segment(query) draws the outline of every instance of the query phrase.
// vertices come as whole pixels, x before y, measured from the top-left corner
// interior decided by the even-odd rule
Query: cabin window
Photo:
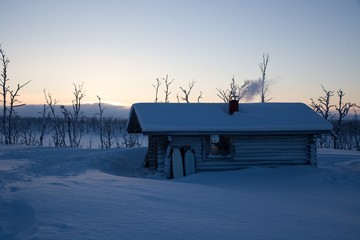
[[[226,135],[210,135],[205,137],[205,143],[207,147],[206,154],[206,156],[210,158],[213,157],[230,157],[231,150],[230,145],[230,137]]]

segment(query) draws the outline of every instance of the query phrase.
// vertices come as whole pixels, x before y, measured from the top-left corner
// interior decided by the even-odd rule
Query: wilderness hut
[[[305,164],[317,165],[317,138],[324,133],[331,133],[332,125],[303,103],[241,103],[235,102],[227,103],[139,103],[133,104],[130,111],[127,129],[129,133],[142,133],[148,136],[148,150],[146,162],[148,166],[152,167],[163,173],[165,160],[169,158],[167,149],[175,147],[179,148],[190,147],[195,156],[195,164],[196,172],[203,171],[233,170],[250,166],[263,165],[267,166]]]

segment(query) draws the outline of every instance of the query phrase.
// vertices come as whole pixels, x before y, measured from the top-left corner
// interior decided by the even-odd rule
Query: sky
[[[70,103],[73,98],[74,85],[82,84],[86,94],[84,102],[97,102],[97,94],[105,102],[128,104],[139,102],[154,102],[155,96],[154,82],[168,75],[169,80],[175,79],[170,86],[170,102],[177,102],[176,95],[183,96],[180,87],[187,89],[190,82],[196,81],[189,98],[194,103],[202,91],[202,102],[221,102],[217,89],[228,89],[233,76],[240,86],[245,80],[257,80],[261,74],[259,65],[265,52],[270,56],[267,72],[270,88],[270,97],[272,102],[310,102],[310,98],[316,98],[323,94],[321,86],[334,91],[341,89],[346,93],[344,100],[360,104],[360,69],[359,65],[360,47],[360,0],[306,0],[302,1],[288,0],[255,0],[251,1],[221,0],[181,0],[126,1],[118,0],[0,0],[0,43],[10,61],[8,69],[9,85],[13,87],[31,80],[29,84],[21,90],[19,100],[28,104],[45,103],[44,88],[61,104]],[[164,84],[159,89],[159,101],[165,101]],[[261,97],[256,96],[246,101],[259,102]]]

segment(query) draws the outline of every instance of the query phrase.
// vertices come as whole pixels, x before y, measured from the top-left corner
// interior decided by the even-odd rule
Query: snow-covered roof
[[[158,133],[164,132],[171,133],[190,133],[194,132],[198,133],[213,132],[241,133],[250,132],[275,132],[279,131],[284,132],[304,131],[315,132],[329,132],[332,128],[330,123],[321,117],[305,104],[301,103],[239,103],[239,111],[229,115],[229,106],[225,103],[137,103],[132,105],[130,112],[130,116],[127,128],[129,132]]]

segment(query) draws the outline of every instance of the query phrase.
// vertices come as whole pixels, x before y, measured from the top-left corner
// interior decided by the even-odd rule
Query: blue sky
[[[96,94],[105,101],[131,104],[135,102],[151,102],[156,98],[152,83],[168,74],[172,80],[170,101],[176,102],[176,94],[182,95],[180,87],[186,88],[191,81],[196,81],[190,100],[195,102],[201,90],[203,94],[202,102],[219,102],[216,88],[228,89],[232,76],[241,84],[245,80],[257,80],[260,76],[259,64],[264,52],[270,55],[268,71],[272,101],[308,102],[311,97],[316,98],[322,94],[321,83],[329,90],[343,89],[346,94],[345,100],[360,103],[360,59],[360,0],[272,1],[260,0],[250,1],[212,0],[158,1],[62,0],[0,0],[0,42],[10,60],[9,75],[11,86],[33,80],[22,90],[20,100],[26,103],[44,103],[43,89],[47,89],[61,104],[70,103],[72,98],[73,84],[83,83],[86,91],[85,101],[97,101]],[[165,98],[162,87],[159,94],[160,101]],[[256,97],[251,101],[258,102],[260,97]]]

